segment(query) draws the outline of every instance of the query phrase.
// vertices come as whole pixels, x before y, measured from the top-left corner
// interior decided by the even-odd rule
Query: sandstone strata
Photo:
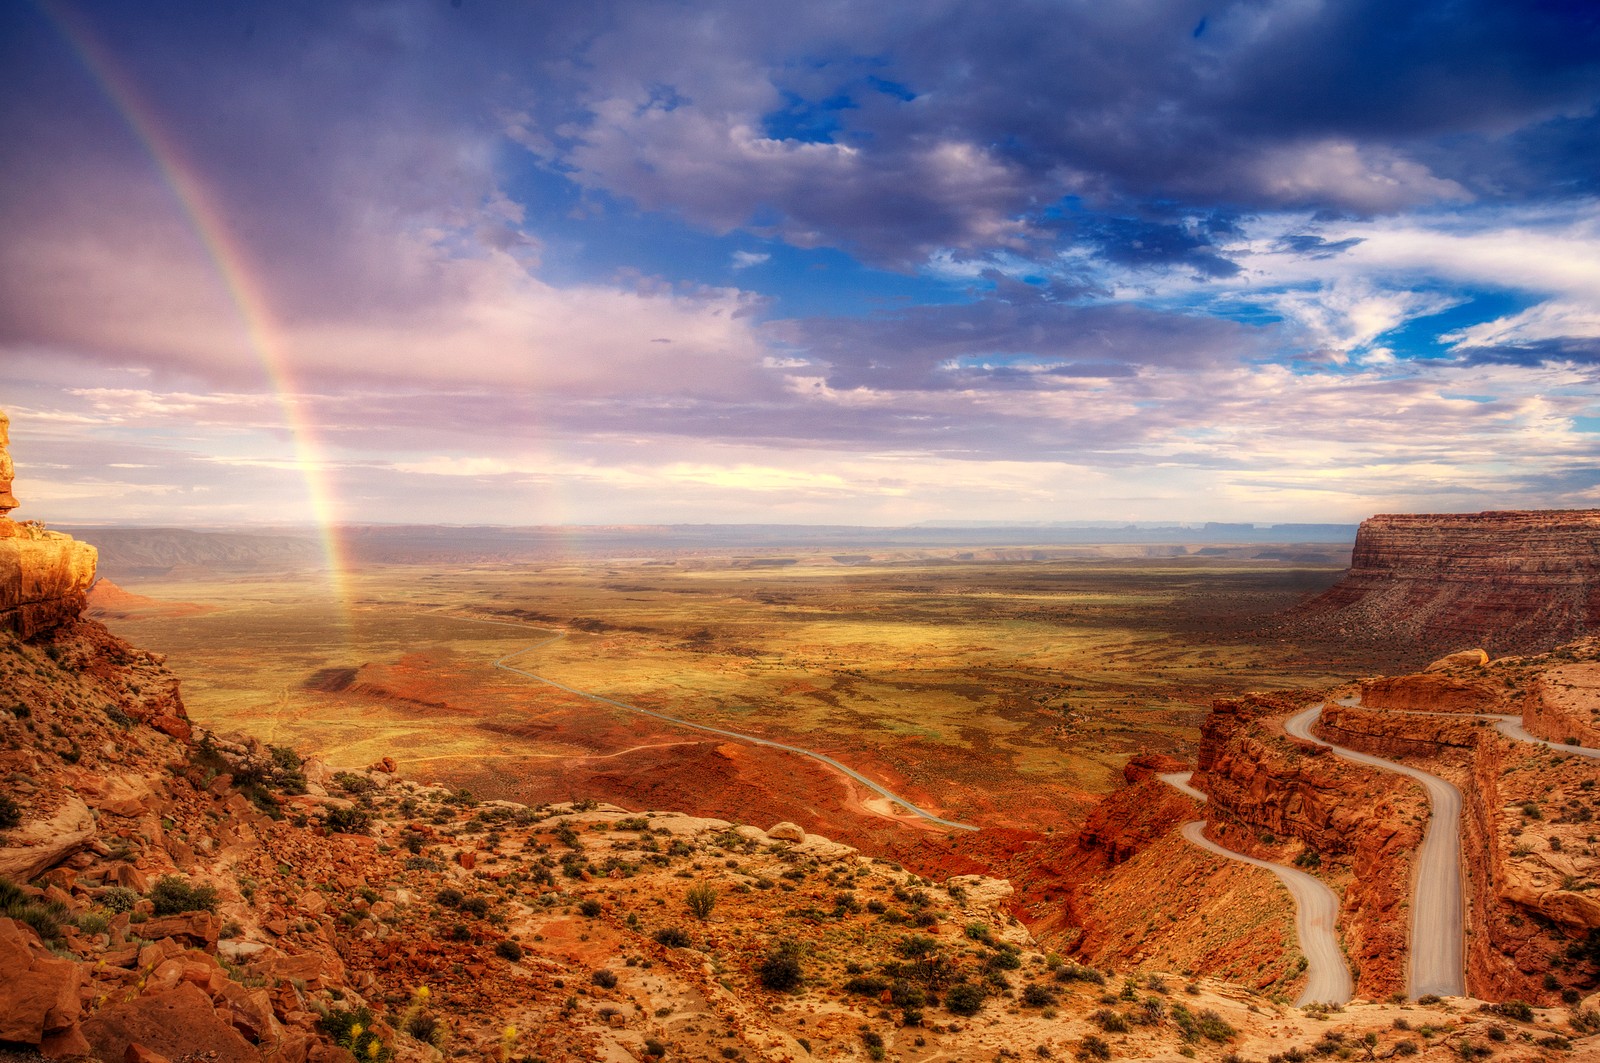
[[[24,639],[77,618],[85,608],[87,591],[94,580],[97,554],[94,548],[31,522],[16,523],[8,516],[19,504],[11,490],[15,471],[9,452],[9,419],[0,411],[0,631],[12,631]]]
[[[1360,526],[1349,571],[1341,582],[1307,605],[1290,624],[1307,632],[1349,639],[1404,642],[1427,654],[1482,645],[1492,654],[1539,652],[1600,629],[1600,510],[1486,512],[1474,514],[1407,514],[1374,516]]]

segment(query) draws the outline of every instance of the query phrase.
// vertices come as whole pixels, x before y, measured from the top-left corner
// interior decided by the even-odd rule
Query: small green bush
[[[970,1016],[977,1014],[983,1007],[987,994],[982,986],[971,982],[962,982],[950,988],[945,997],[945,1007],[955,1015]]]
[[[686,894],[685,900],[690,912],[702,921],[708,919],[716,904],[718,897],[717,891],[711,886],[702,884],[691,888]]]
[[[677,927],[668,927],[658,930],[654,935],[654,941],[668,948],[688,948],[691,943],[691,937],[687,932]]]
[[[803,977],[800,946],[791,940],[780,943],[771,950],[758,968],[758,974],[762,983],[766,988],[778,991],[792,990],[799,986]]]
[[[185,878],[174,875],[167,875],[158,880],[150,889],[149,898],[154,903],[154,913],[158,916],[178,914],[194,911],[214,912],[218,902],[217,890],[211,885],[192,886]]]
[[[522,948],[517,942],[508,939],[500,941],[494,949],[497,955],[511,962],[519,962],[523,958],[524,952]]]

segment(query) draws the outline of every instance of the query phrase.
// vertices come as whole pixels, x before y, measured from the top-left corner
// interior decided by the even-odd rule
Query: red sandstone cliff
[[[87,592],[95,577],[97,554],[95,548],[63,534],[47,531],[32,523],[19,524],[0,518],[0,630],[11,631],[24,639],[77,618],[85,607]]]
[[[1512,511],[1469,514],[1381,514],[1361,523],[1349,570],[1342,581],[1301,609],[1288,626],[1303,633],[1363,640],[1412,642],[1420,652],[1432,654],[1474,644],[1495,654],[1539,652],[1600,629],[1600,510]]]

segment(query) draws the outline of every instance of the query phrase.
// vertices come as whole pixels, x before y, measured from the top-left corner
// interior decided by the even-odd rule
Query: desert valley
[[[1600,1063],[1600,3],[1565,0],[1009,0],[671,0],[22,0],[0,10],[0,1063],[1003,1063]]]
[[[1600,512],[1374,519],[1361,527],[1348,571],[1337,544],[828,544],[660,543],[664,530],[617,529],[614,542],[556,548],[532,532],[452,545],[449,532],[388,533],[338,581],[301,569],[294,538],[105,530],[105,551],[26,521],[4,523],[6,831],[0,1041],[60,1058],[137,1059],[1079,1059],[1572,1058],[1600,1047],[1600,864],[1593,824],[1600,797],[1600,642],[1593,640]]]

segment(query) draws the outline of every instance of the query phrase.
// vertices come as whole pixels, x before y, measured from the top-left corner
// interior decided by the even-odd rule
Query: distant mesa
[[[1472,514],[1391,514],[1375,516],[1360,525],[1349,570],[1340,582],[1297,611],[1289,625],[1299,633],[1361,641],[1401,642],[1420,653],[1435,654],[1477,646],[1496,656],[1547,651],[1574,638],[1600,632],[1600,510],[1491,511]]]

